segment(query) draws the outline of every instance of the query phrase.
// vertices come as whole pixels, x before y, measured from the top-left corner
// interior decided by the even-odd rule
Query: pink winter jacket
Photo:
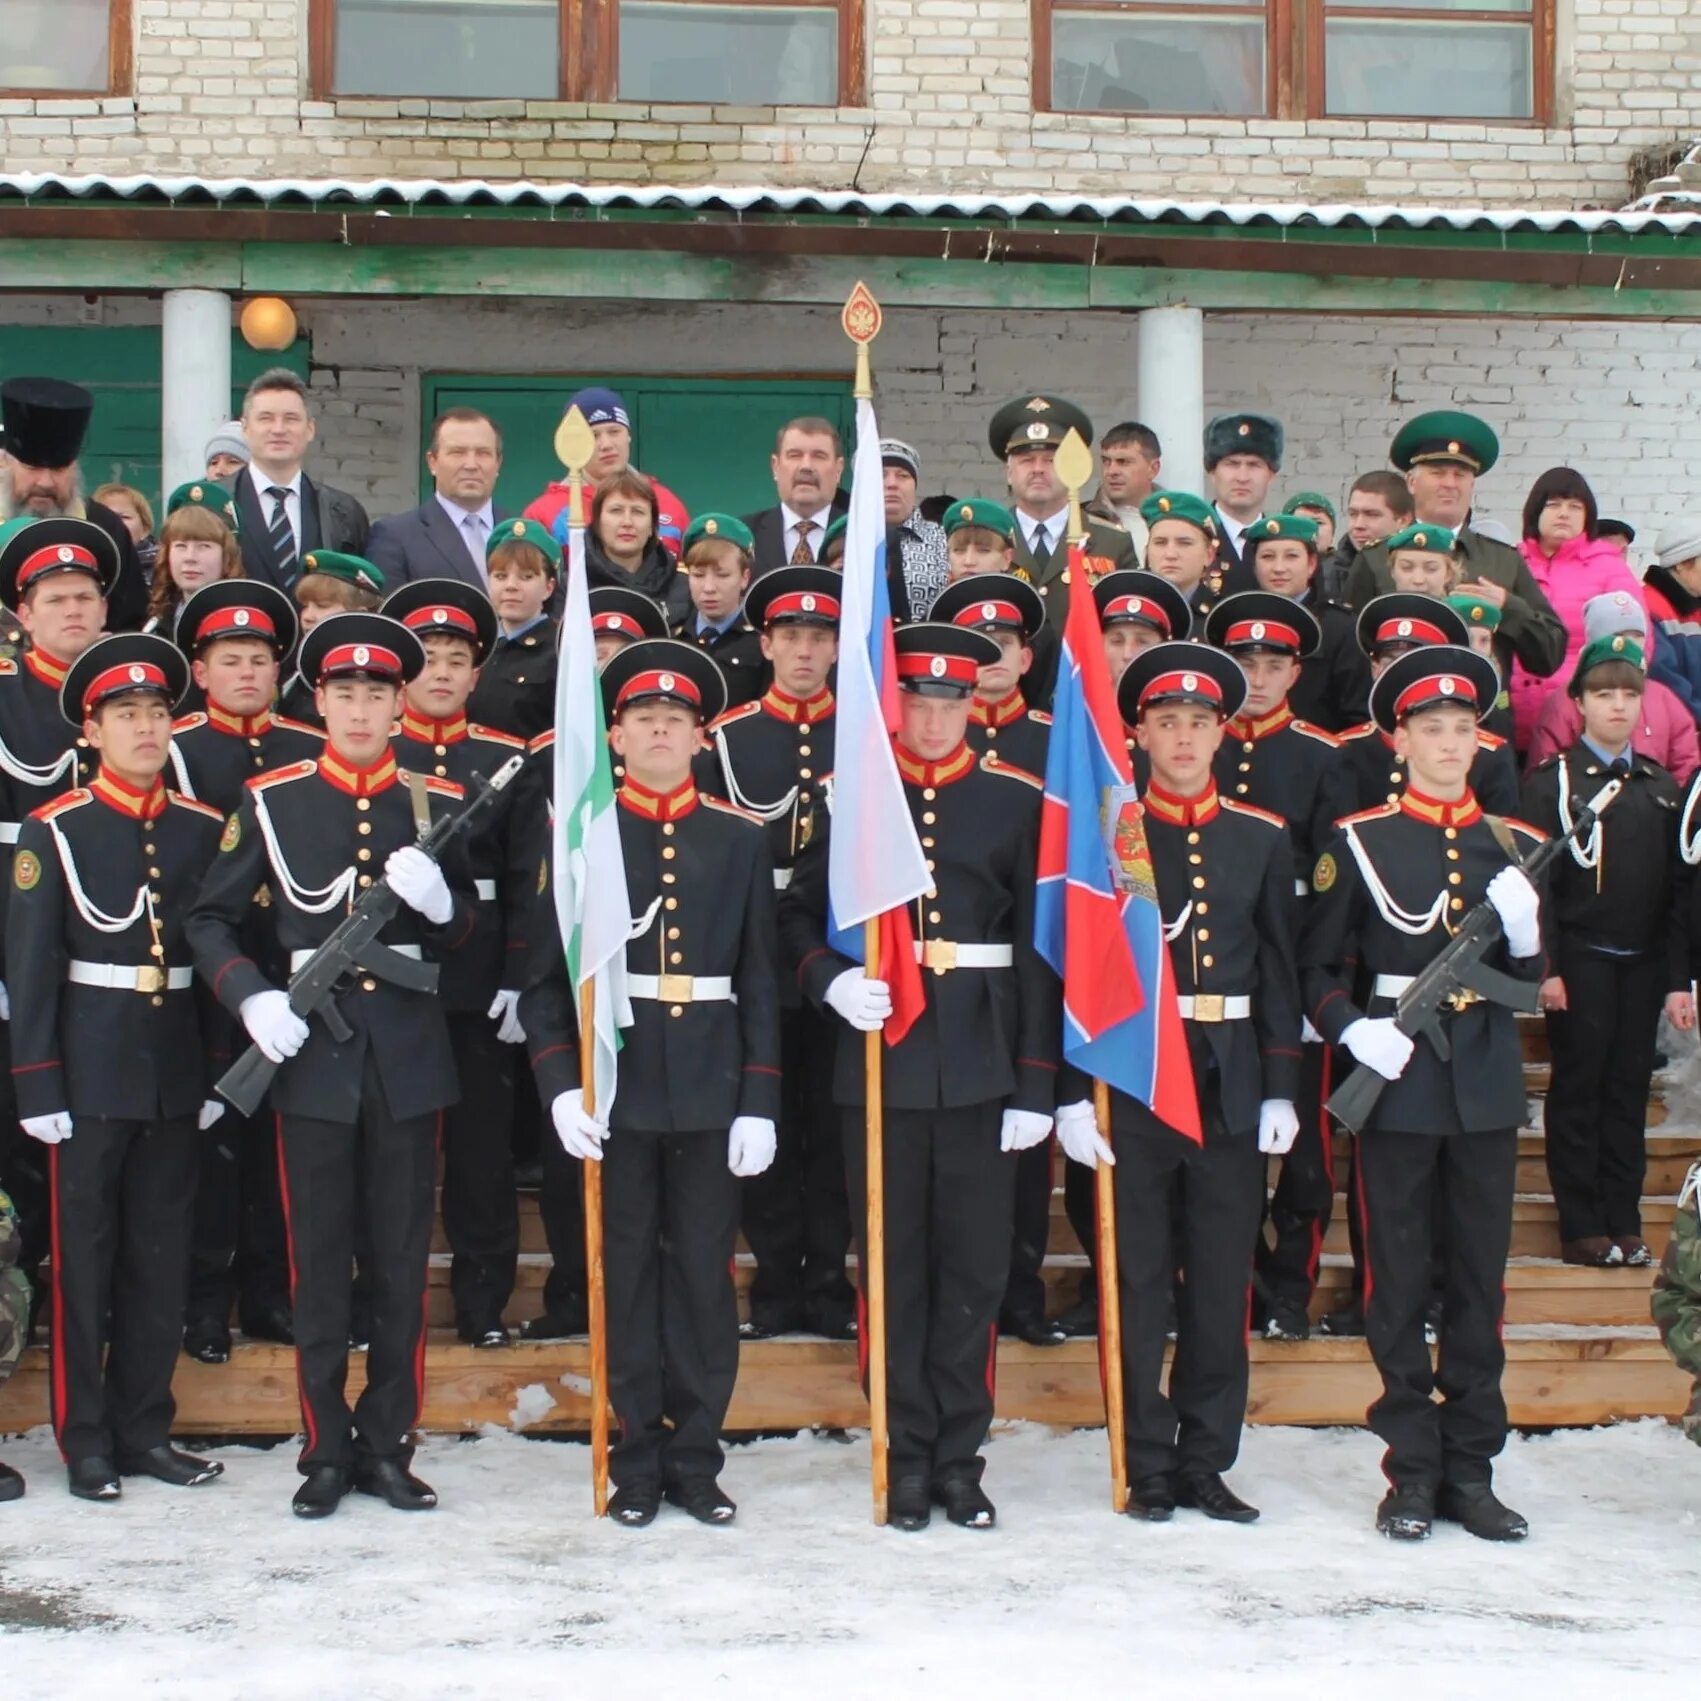
[[[1630,739],[1633,750],[1665,767],[1683,788],[1701,766],[1701,749],[1695,721],[1684,703],[1669,687],[1649,679],[1645,688],[1640,716]],[[1550,693],[1530,734],[1524,770],[1529,773],[1554,754],[1574,746],[1582,734],[1582,716],[1576,701],[1562,689]]]
[[[1553,691],[1564,692],[1583,647],[1583,604],[1597,595],[1621,590],[1629,592],[1645,608],[1642,586],[1621,555],[1603,541],[1584,538],[1569,540],[1550,559],[1537,540],[1526,538],[1520,544],[1520,554],[1568,633],[1565,659],[1557,671],[1547,678],[1534,676],[1515,661],[1509,688],[1515,743],[1520,753],[1527,749],[1544,702]]]

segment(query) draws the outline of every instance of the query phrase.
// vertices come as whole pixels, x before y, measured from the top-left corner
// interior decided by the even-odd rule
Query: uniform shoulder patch
[[[1507,742],[1504,737],[1493,733],[1479,726],[1477,736],[1478,745],[1480,749],[1495,751],[1504,748]]]
[[[704,806],[720,813],[732,816],[759,827],[766,827],[759,816],[723,800],[699,793],[699,802]]]
[[[552,748],[555,740],[555,731],[551,728],[543,731],[536,735],[527,746],[528,752],[534,754]]]
[[[93,793],[85,788],[75,788],[31,812],[30,818],[44,823],[53,820],[59,815],[86,804],[92,801]]]
[[[1335,735],[1337,744],[1342,744],[1363,739],[1372,735],[1378,730],[1373,722],[1368,721],[1347,729]]]
[[[1335,883],[1338,876],[1338,866],[1335,859],[1331,853],[1325,852],[1318,859],[1313,871],[1312,886],[1315,893],[1322,894],[1328,892]]]
[[[173,737],[196,729],[207,724],[206,713],[196,712],[179,717],[173,721],[172,728]]]
[[[1042,779],[1026,770],[999,759],[995,753],[990,752],[981,758],[979,766],[983,772],[1019,781],[1038,791],[1044,791],[1044,783]]]
[[[721,727],[747,719],[762,712],[762,706],[759,699],[735,707],[724,712],[711,723],[709,730],[713,731]]]
[[[1291,723],[1293,731],[1321,743],[1330,748],[1338,748],[1341,742],[1340,737],[1312,723],[1297,718]]]
[[[219,845],[220,851],[227,853],[236,849],[241,841],[241,824],[239,812],[232,812],[226,821]]]
[[[15,658],[11,656],[0,656],[0,677],[12,677],[17,675],[19,671]]]
[[[526,741],[519,737],[479,723],[474,723],[469,726],[469,736],[479,741],[513,750],[523,750],[527,748]]]
[[[309,758],[256,775],[244,782],[247,789],[254,791],[268,789],[276,785],[300,779],[317,772],[317,763]]]
[[[323,728],[285,716],[274,715],[273,726],[297,733],[306,734],[323,741],[326,735]]]
[[[1339,818],[1334,823],[1337,828],[1387,818],[1400,813],[1397,803],[1386,803]]]
[[[21,891],[31,891],[40,881],[42,873],[42,865],[39,858],[33,852],[26,849],[18,852],[14,859],[13,868],[14,886]]]
[[[1548,835],[1540,829],[1518,818],[1508,816],[1503,818],[1507,827],[1528,839],[1534,844],[1539,845],[1547,842]]]
[[[200,801],[189,797],[177,791],[168,789],[168,799],[172,804],[194,812],[204,817],[217,821],[225,821],[225,816],[223,812]]]
[[[1030,709],[1027,713],[1027,719],[1043,726],[1050,727],[1053,723],[1053,717],[1050,713],[1036,709]]]
[[[1286,829],[1288,824],[1283,818],[1267,810],[1236,800],[1221,798],[1219,800],[1222,807],[1234,813],[1259,819],[1279,828]]]
[[[457,800],[465,798],[465,788],[459,784],[437,776],[421,776],[425,788],[428,792],[441,796]]]

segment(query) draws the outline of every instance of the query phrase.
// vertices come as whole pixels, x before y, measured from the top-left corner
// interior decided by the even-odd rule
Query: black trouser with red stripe
[[[1046,1294],[1042,1273],[1049,1240],[1053,1188],[1054,1142],[1049,1137],[1036,1146],[1025,1149],[1017,1155],[1010,1268],[1001,1312],[1004,1320],[1012,1323],[1027,1319],[1043,1319],[1046,1314]]]
[[[467,1333],[498,1326],[514,1288],[519,1240],[518,1215],[511,1136],[516,1063],[525,1060],[521,1049],[498,1040],[496,1025],[483,1013],[449,1012],[447,1019],[461,1090],[460,1101],[444,1111],[442,1212],[445,1231],[452,1252],[451,1283],[457,1326]]]
[[[206,1318],[228,1323],[234,1300],[243,1319],[265,1310],[288,1310],[288,1257],[273,1133],[275,1119],[266,1108],[250,1119],[227,1107],[225,1114],[200,1136],[201,1158],[194,1210],[185,1321]]]
[[[359,1122],[353,1125],[294,1116],[279,1117],[278,1144],[290,1249],[298,1378],[306,1437],[299,1461],[302,1470],[323,1464],[351,1468],[358,1457],[407,1459],[422,1404],[427,1272],[433,1217],[439,1112],[400,1120],[390,1116],[371,1056],[367,1057]],[[370,1285],[372,1315],[365,1388],[351,1412],[345,1394],[349,1352],[352,1269],[357,1243]]]
[[[739,1184],[728,1168],[727,1130],[663,1134],[616,1128],[609,1133],[602,1161],[606,1316],[610,1399],[620,1430],[610,1449],[609,1474],[616,1487],[713,1479],[723,1463],[720,1433],[736,1382],[739,1345],[737,1307],[731,1267],[738,1229]]]
[[[134,1456],[168,1443],[174,1407],[170,1388],[179,1350],[197,1156],[197,1134],[193,1117],[145,1123],[76,1115],[71,1138],[50,1148],[52,1404],[55,1433],[67,1463]]]
[[[1507,1415],[1501,1384],[1505,1355],[1501,1334],[1517,1160],[1517,1130],[1444,1136],[1370,1129],[1358,1141],[1357,1182],[1364,1219],[1367,1258],[1366,1337],[1384,1384],[1366,1419],[1387,1445],[1383,1471],[1397,1486],[1437,1488],[1441,1483],[1486,1483],[1506,1437]],[[1443,1325],[1433,1368],[1423,1318],[1431,1296],[1437,1213],[1444,1231],[1442,1279]]]
[[[543,1303],[544,1312],[557,1318],[585,1313],[587,1294],[583,1161],[566,1153],[551,1123],[548,1107],[544,1107],[540,1139],[541,1179],[539,1210],[552,1263],[544,1284]]]
[[[1292,1149],[1283,1157],[1277,1184],[1270,1197],[1267,1211],[1274,1243],[1258,1236],[1256,1271],[1267,1302],[1306,1311],[1313,1294],[1324,1241],[1331,1222],[1335,1184],[1331,1122],[1323,1106],[1330,1087],[1331,1049],[1322,1043],[1307,1043],[1301,1047],[1301,1080],[1296,1106],[1300,1129]]]
[[[1130,1480],[1176,1472],[1224,1472],[1236,1461],[1246,1409],[1249,1379],[1247,1332],[1253,1258],[1265,1193],[1265,1161],[1252,1134],[1228,1134],[1213,1081],[1206,1084],[1200,1107],[1205,1144],[1195,1146],[1120,1093],[1113,1094],[1114,1175],[1128,1465]],[[1168,1393],[1160,1386],[1173,1291],[1177,1337]]]
[[[1000,1149],[1002,1100],[964,1107],[926,1111],[886,1109],[884,1123],[884,1209],[889,1453],[891,1474],[922,1473],[936,1482],[957,1478],[978,1480],[984,1462],[978,1457],[994,1414],[997,1318],[1008,1275],[1017,1160]],[[866,1257],[866,1120],[861,1106],[841,1111],[859,1263]],[[862,1331],[865,1375],[867,1343]]]

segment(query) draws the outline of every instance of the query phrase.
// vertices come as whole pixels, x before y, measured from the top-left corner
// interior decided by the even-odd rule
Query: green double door
[[[433,418],[453,405],[477,408],[496,422],[504,438],[504,464],[496,496],[497,505],[518,511],[563,472],[552,443],[568,398],[586,383],[618,390],[632,417],[633,463],[675,491],[693,514],[716,511],[740,514],[771,506],[776,499],[769,463],[777,431],[792,417],[820,416],[834,423],[849,449],[855,405],[846,379],[708,379],[637,377],[516,377],[423,374],[420,492],[432,489],[423,458]]]

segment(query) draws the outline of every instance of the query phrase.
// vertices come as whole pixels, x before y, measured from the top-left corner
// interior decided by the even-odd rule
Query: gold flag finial
[[[865,284],[858,280],[842,311],[841,322],[846,335],[857,347],[856,371],[853,394],[856,399],[872,399],[873,394],[869,350],[871,343],[881,330],[883,318],[879,305]]]
[[[1071,427],[1058,447],[1055,456],[1055,471],[1069,493],[1070,505],[1070,542],[1083,543],[1087,535],[1080,497],[1092,475],[1093,463],[1091,452],[1078,431]]]
[[[554,450],[568,474],[571,492],[569,517],[571,526],[582,529],[586,519],[583,494],[585,469],[594,457],[596,447],[594,434],[580,408],[575,405],[568,409],[555,433]]]

